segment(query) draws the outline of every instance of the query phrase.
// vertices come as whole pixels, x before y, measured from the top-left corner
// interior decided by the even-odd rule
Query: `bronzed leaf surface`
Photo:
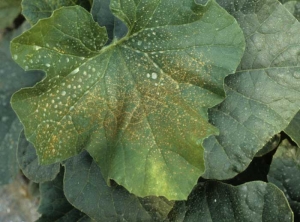
[[[244,47],[244,39],[242,33],[235,20],[213,1],[209,1],[206,6],[197,5],[193,0],[183,1],[142,1],[137,6],[135,1],[122,1],[112,0],[111,5],[112,12],[125,23],[130,31],[123,39],[114,41],[108,46],[103,47],[108,39],[106,31],[93,21],[91,15],[79,6],[62,8],[55,11],[51,18],[42,20],[30,30],[14,40],[11,46],[15,60],[26,69],[41,69],[47,71],[47,77],[33,88],[25,89],[13,95],[12,105],[24,125],[26,138],[35,145],[40,163],[47,164],[64,160],[86,149],[98,164],[106,181],[111,178],[137,196],[165,196],[169,199],[185,199],[204,170],[203,150],[202,143],[203,139],[217,132],[216,128],[207,122],[207,109],[219,103],[224,97],[223,80],[228,73],[234,72],[241,57]]]

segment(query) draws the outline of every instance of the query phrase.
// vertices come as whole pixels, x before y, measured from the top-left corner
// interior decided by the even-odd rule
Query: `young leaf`
[[[300,44],[298,36],[300,32],[300,24],[277,0],[265,0],[259,1],[248,0],[244,1],[237,1],[226,4],[222,1],[227,10],[236,18],[244,32],[246,39],[247,47],[236,74],[228,76],[225,80],[226,99],[219,105],[209,111],[210,121],[220,129],[220,135],[211,137],[203,142],[206,149],[206,171],[205,178],[228,179],[243,171],[249,164],[258,150],[264,146],[270,138],[286,128],[294,116],[300,109],[300,64],[298,58],[300,51]]]
[[[97,221],[163,221],[166,217],[172,207],[172,203],[167,201],[163,198],[155,197],[139,198],[128,192],[127,190],[120,186],[116,185],[112,187],[108,187],[102,176],[99,168],[87,152],[83,152],[77,156],[71,158],[65,162],[65,170],[64,191],[67,198],[71,204]]]
[[[221,221],[225,222],[240,221],[247,222],[260,221],[267,222],[265,221],[292,222],[293,220],[293,214],[283,194],[275,185],[258,181],[243,184],[236,187],[218,182],[207,182],[202,185],[199,184],[193,191],[186,202],[179,202],[170,214],[170,221],[182,222],[199,221],[206,221],[217,222]]]
[[[33,25],[37,23],[40,19],[46,18],[51,16],[52,12],[61,7],[66,6],[70,6],[79,5],[89,10],[91,6],[89,1],[87,0],[58,0],[60,1],[54,0],[41,1],[37,0],[23,0],[22,3],[22,13],[28,22]]]
[[[280,146],[277,150],[273,158],[273,159],[268,176],[268,180],[273,183],[281,189],[285,194],[295,215],[295,221],[300,221],[300,182],[299,184],[300,178],[300,151],[299,147],[291,146],[287,140],[284,140]]]
[[[40,183],[48,181],[52,181],[60,171],[60,164],[58,163],[53,164],[44,166],[45,165],[39,165],[38,162],[38,157],[37,157],[35,149],[32,144],[27,141],[24,134],[24,131],[22,131],[19,139],[17,153],[17,157],[19,165],[22,171],[27,178],[36,183]]]
[[[36,222],[51,222],[55,221],[68,222],[72,221],[77,222],[86,217],[84,214],[72,206],[67,200],[64,195],[63,188],[63,180],[64,170],[62,170],[53,181],[42,183],[40,185],[40,191],[41,199],[39,207],[37,212],[41,213],[41,217]]]
[[[244,39],[241,31],[235,20],[214,1],[209,1],[206,6],[197,5],[193,0],[183,1],[144,1],[135,6],[135,1],[112,0],[111,9],[115,15],[125,23],[130,31],[125,37],[103,48],[107,40],[105,29],[100,27],[92,20],[91,15],[79,6],[62,8],[55,11],[51,17],[40,21],[27,32],[12,41],[11,47],[15,60],[26,69],[44,69],[47,73],[47,77],[33,88],[23,89],[12,97],[12,106],[24,125],[26,138],[35,145],[40,163],[47,164],[64,160],[86,149],[98,164],[106,181],[111,178],[138,196],[165,196],[169,199],[185,199],[204,170],[202,139],[212,134],[217,133],[217,129],[208,123],[207,109],[220,102],[224,96],[223,85],[223,78],[236,69],[244,49]]]

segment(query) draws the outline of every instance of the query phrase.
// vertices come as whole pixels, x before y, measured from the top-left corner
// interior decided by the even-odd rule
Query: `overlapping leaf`
[[[290,13],[294,15],[297,20],[300,20],[300,2],[297,0],[279,0],[289,11]]]
[[[128,221],[132,222],[139,221],[154,221],[163,221],[167,216],[173,205],[172,202],[167,201],[163,198],[157,197],[153,197],[139,198],[130,193],[122,187],[117,185],[110,187],[108,187],[102,176],[99,168],[86,151],[66,161],[65,166],[65,170],[64,191],[67,198],[72,205],[88,215],[96,221],[105,221],[109,222],[120,221]]]
[[[130,31],[124,38],[103,48],[107,40],[106,31],[95,23],[88,12],[78,6],[59,9],[48,19],[42,20],[30,30],[12,42],[12,51],[17,62],[26,69],[44,69],[48,77],[33,88],[22,90],[13,96],[12,105],[25,127],[25,136],[35,145],[40,163],[45,164],[61,161],[74,155],[85,149],[90,153],[99,166],[106,181],[111,178],[139,196],[153,195],[158,196],[163,195],[170,199],[185,199],[204,170],[202,139],[218,131],[207,122],[207,109],[220,102],[224,96],[223,85],[223,78],[236,69],[244,49],[244,39],[242,33],[235,20],[213,1],[208,2],[206,6],[198,5],[192,0],[184,1],[144,1],[135,6],[135,1],[120,1],[112,0],[111,9],[115,15],[125,23]]]
[[[212,178],[225,179],[230,178],[243,171],[251,161],[257,151],[274,135],[285,129],[300,108],[300,65],[298,57],[300,50],[300,42],[298,36],[300,32],[300,24],[277,0],[264,0],[260,1],[247,0],[243,1],[219,1],[237,20],[244,32],[247,44],[246,50],[236,74],[228,76],[225,80],[225,89],[227,97],[224,102],[211,110],[209,115],[212,123],[220,129],[220,136],[211,137],[203,143],[206,148],[206,178]]]
[[[22,33],[28,26],[25,24],[17,30],[6,34],[0,43],[0,113],[0,184],[5,184],[11,181],[15,177],[17,173],[19,168],[17,163],[16,156],[17,143],[20,131],[22,130],[22,127],[10,105],[10,98],[15,91],[22,87],[31,85],[40,79],[41,79],[41,73],[35,71],[26,73],[12,60],[9,49],[9,43],[13,37]]]
[[[59,8],[65,6],[70,6],[79,5],[89,10],[91,6],[91,4],[89,0],[58,0],[60,1],[54,0],[41,1],[39,0],[23,0],[22,3],[22,13],[25,17],[27,21],[31,23],[32,25],[36,24],[39,20],[45,18],[50,17],[54,10],[59,9]]]
[[[91,12],[95,21],[97,21],[100,26],[105,26],[106,28],[109,40],[107,43],[108,45],[114,38],[119,39],[123,37],[127,34],[128,30],[125,24],[119,19],[113,15],[109,7],[110,1],[111,0],[94,0]]]
[[[14,20],[19,14],[21,11],[21,0],[5,0],[0,2],[0,31],[5,28],[11,25]]]
[[[38,157],[37,157],[35,149],[32,144],[27,141],[25,137],[24,132],[22,131],[19,139],[17,153],[17,157],[19,165],[22,171],[27,178],[36,183],[40,183],[48,181],[52,181],[60,171],[60,164],[56,163],[44,166],[45,165],[39,165],[38,162]]]
[[[291,146],[287,140],[284,140],[280,146],[277,150],[273,158],[273,159],[268,176],[268,180],[273,183],[281,189],[285,194],[290,204],[290,205],[294,212],[295,217],[295,221],[300,221],[300,182],[299,184],[300,178],[300,152],[299,147]]]
[[[294,117],[290,123],[284,131],[287,133],[298,146],[299,148],[300,146],[300,110]]]
[[[293,214],[284,195],[275,185],[257,181],[255,182],[251,182],[237,186],[236,187],[218,182],[207,182],[202,185],[199,184],[193,191],[186,202],[180,202],[175,206],[173,211],[170,215],[170,221],[183,222],[197,221],[226,222],[238,221],[249,222],[264,222],[268,221],[293,222]]]
[[[66,222],[75,221],[73,222],[85,221],[87,222],[92,220],[71,205],[67,200],[64,195],[63,188],[63,178],[64,172],[62,169],[61,171],[54,180],[49,182],[41,183],[40,188],[40,192],[41,198],[40,205],[38,210],[41,215],[41,217],[36,221],[41,222],[50,222],[57,221]]]

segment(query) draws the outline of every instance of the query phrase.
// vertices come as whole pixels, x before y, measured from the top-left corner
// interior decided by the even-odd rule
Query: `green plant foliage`
[[[300,68],[298,58],[300,51],[300,44],[298,36],[300,32],[300,24],[277,0],[265,0],[259,1],[247,0],[245,1],[219,1],[237,20],[244,32],[247,47],[239,67],[234,75],[228,76],[225,80],[226,99],[219,105],[210,110],[209,115],[210,120],[220,131],[219,136],[212,136],[203,143],[206,150],[206,171],[205,178],[228,179],[243,171],[249,164],[258,150],[262,148],[272,136],[285,129],[300,108]]]
[[[32,181],[36,183],[40,183],[48,181],[52,181],[60,171],[60,164],[58,163],[53,164],[44,166],[45,165],[39,165],[38,162],[38,157],[37,157],[35,149],[32,144],[27,141],[25,137],[24,133],[22,130],[19,140],[17,152],[17,157],[19,165],[20,168],[25,176]]]
[[[299,147],[292,146],[287,140],[284,140],[274,155],[273,159],[268,176],[268,180],[273,183],[282,190],[285,194],[295,215],[295,221],[300,221],[300,182],[299,184],[300,176],[300,152]]]
[[[280,0],[280,1],[289,11],[289,12],[293,14],[297,20],[300,20],[300,3],[299,1],[287,0]]]
[[[299,148],[300,146],[300,112],[298,112],[294,117],[286,129],[284,130],[292,139],[298,146]]]
[[[45,18],[50,17],[53,12],[54,11],[59,8],[65,6],[70,6],[79,5],[89,10],[91,7],[90,1],[82,0],[49,0],[45,1],[35,0],[23,0],[22,3],[22,13],[25,17],[27,21],[31,23],[32,25],[36,24],[39,20]]]
[[[20,34],[28,28],[28,24],[25,24],[16,31],[6,34],[0,42],[0,112],[0,179],[1,177],[0,184],[2,185],[8,183],[15,177],[19,170],[16,157],[16,151],[19,134],[22,129],[21,125],[10,105],[10,99],[13,93],[22,87],[29,86],[41,79],[42,74],[36,71],[27,72],[26,75],[23,69],[21,68],[12,60],[9,48],[10,41],[15,37]]]
[[[53,181],[42,183],[40,186],[40,194],[41,198],[40,205],[38,211],[42,215],[36,222],[51,222],[55,221],[68,222],[75,222],[83,221],[87,222],[92,220],[71,205],[67,200],[64,195],[63,188],[63,176],[64,174],[62,169],[61,171]]]
[[[139,196],[153,195],[166,197],[170,199],[185,199],[204,170],[202,140],[208,136],[217,133],[217,129],[208,123],[207,109],[219,103],[223,97],[223,78],[235,70],[240,60],[244,47],[244,39],[242,33],[235,20],[214,1],[208,2],[206,6],[197,5],[193,0],[188,0],[183,5],[181,1],[145,1],[133,11],[134,1],[111,1],[111,11],[124,22],[130,31],[126,36],[106,47],[107,35],[106,31],[93,21],[90,14],[79,6],[62,8],[55,11],[49,19],[40,20],[32,29],[12,41],[11,48],[15,60],[25,69],[41,69],[47,71],[47,77],[33,88],[23,89],[12,97],[12,106],[23,123],[27,139],[34,144],[41,164],[48,164],[64,160],[86,149],[98,164],[106,181],[112,178],[131,192]]]
[[[300,220],[299,187],[300,101],[300,46],[299,1],[281,0],[76,0],[21,1],[17,5],[15,1],[0,3],[0,18],[2,14],[1,4],[11,5],[19,10],[22,3],[22,13],[27,21],[18,29],[23,17],[16,13],[0,21],[5,23],[5,35],[0,34],[0,185],[11,182],[23,184],[18,192],[31,201],[41,214],[39,222],[61,221],[66,222],[118,221],[173,222],[187,221],[290,222]],[[9,206],[7,184],[1,192],[0,221],[14,220],[10,212],[15,212],[16,206]],[[35,220],[38,215],[30,213]],[[13,11],[8,8],[7,15]]]
[[[125,24],[119,19],[113,15],[109,7],[110,1],[111,0],[93,0],[93,5],[91,10],[91,14],[92,14],[95,21],[97,21],[100,26],[105,26],[106,28],[109,40],[107,44],[111,42],[113,38],[119,39],[123,37],[127,34],[128,30]]]
[[[293,221],[293,215],[286,200],[283,196],[282,193],[276,186],[262,182],[250,182],[236,187],[218,182],[207,182],[203,184],[199,184],[190,195],[186,203],[180,202],[174,207],[173,212],[170,213],[170,221],[183,222],[199,221],[224,222],[241,221],[245,222],[262,221],[267,222],[278,221]]]
[[[279,134],[277,134],[271,138],[264,146],[261,150],[258,151],[255,156],[258,157],[260,157],[268,153],[277,148],[279,144],[281,141],[281,135]]]
[[[21,0],[3,0],[1,1],[0,2],[0,31],[5,28],[11,25],[14,19],[17,17],[21,10],[20,4],[21,2]]]
[[[154,197],[139,198],[130,193],[122,187],[117,185],[110,187],[108,186],[102,176],[99,168],[86,151],[79,155],[66,161],[65,164],[65,174],[64,191],[66,196],[70,203],[78,209],[84,212],[96,221],[133,221],[163,221],[167,216],[173,205],[173,203],[166,200],[164,198]]]

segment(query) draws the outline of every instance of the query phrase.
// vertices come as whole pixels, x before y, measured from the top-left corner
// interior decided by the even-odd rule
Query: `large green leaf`
[[[277,0],[264,0],[260,1],[247,0],[243,1],[220,1],[227,10],[236,18],[244,32],[247,44],[245,52],[237,72],[233,75],[228,76],[225,80],[226,99],[219,105],[210,110],[209,114],[211,122],[220,129],[220,136],[212,136],[203,143],[206,148],[206,178],[228,179],[243,171],[249,164],[258,150],[262,148],[272,136],[285,129],[300,108],[300,64],[298,58],[300,51],[300,44],[298,36],[300,32],[300,24]]]
[[[294,117],[290,123],[284,131],[289,135],[296,144],[300,147],[300,110]]]
[[[277,150],[273,158],[273,159],[268,176],[268,180],[273,183],[281,189],[285,194],[290,204],[290,205],[294,212],[295,217],[295,221],[300,221],[300,151],[299,147],[291,146],[287,140],[284,140],[280,146]]]
[[[21,11],[21,0],[1,0],[0,3],[0,30],[5,28],[11,25],[14,20],[19,14]]]
[[[39,19],[50,17],[54,10],[58,9],[61,7],[66,6],[70,6],[79,5],[89,10],[91,6],[89,1],[87,0],[49,0],[45,1],[35,0],[23,0],[22,3],[22,13],[25,17],[27,21],[31,23],[32,25],[37,23]]]
[[[54,180],[49,182],[41,183],[40,188],[41,201],[38,210],[40,214],[41,212],[41,217],[36,221],[41,222],[52,222],[56,221],[65,222],[76,222],[80,221],[84,218],[87,218],[84,214],[72,206],[67,200],[64,195],[63,188],[63,180],[64,170],[61,171]],[[87,221],[89,220],[84,220]]]
[[[138,198],[119,185],[108,187],[102,176],[99,168],[87,152],[84,152],[66,161],[65,166],[65,170],[64,191],[67,198],[71,204],[97,221],[104,221],[108,222],[121,221],[128,221],[132,222],[139,221],[154,221],[163,221],[167,216],[172,207],[172,202],[168,202],[164,198],[154,197]]]
[[[12,41],[11,47],[16,61],[26,69],[44,69],[47,73],[47,78],[34,87],[22,90],[13,96],[11,104],[24,125],[26,138],[35,145],[40,163],[45,164],[61,161],[74,155],[85,149],[90,153],[99,166],[106,181],[111,178],[135,194],[141,196],[153,195],[158,196],[165,196],[170,199],[185,199],[204,170],[202,140],[210,135],[217,133],[217,129],[207,122],[207,110],[221,101],[224,95],[223,80],[227,74],[235,71],[244,50],[244,39],[241,31],[235,20],[214,1],[208,2],[206,6],[197,5],[193,0],[183,1],[143,1],[136,6],[134,1],[121,1],[113,0],[110,6],[115,15],[126,23],[130,32],[123,38],[106,47],[102,47],[107,41],[106,31],[94,22],[90,14],[78,6],[62,8],[55,11],[51,18],[42,20],[29,31]]]
[[[231,222],[235,221],[240,222],[293,222],[293,214],[282,192],[277,187],[270,183],[269,184],[258,181],[243,184],[236,187],[218,182],[207,182],[202,185],[200,183],[193,191],[186,202],[179,202],[170,214],[170,221],[183,222],[199,221],[220,222]]]
[[[40,183],[53,180],[59,172],[60,170],[60,164],[58,163],[47,165],[46,166],[38,164],[38,157],[37,157],[35,149],[32,144],[27,141],[25,137],[24,132],[22,131],[19,139],[17,153],[17,157],[19,165],[23,173],[27,178],[36,183]]]

